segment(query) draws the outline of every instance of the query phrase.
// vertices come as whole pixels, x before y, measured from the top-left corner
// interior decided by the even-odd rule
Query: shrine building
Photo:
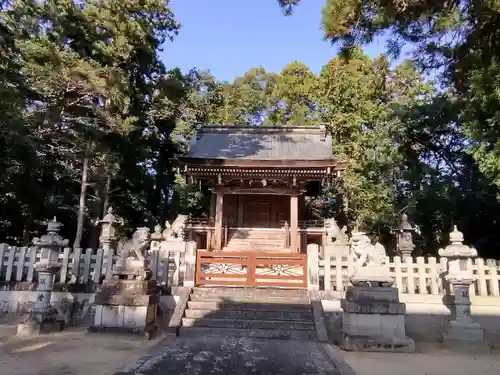
[[[296,253],[305,252],[308,234],[321,235],[322,228],[314,229],[314,223],[308,225],[305,207],[305,195],[314,195],[320,192],[322,184],[328,183],[345,168],[345,164],[333,156],[331,136],[326,133],[325,127],[269,126],[254,127],[206,125],[199,127],[191,142],[188,153],[176,159],[177,166],[184,175],[207,186],[211,192],[210,214],[208,218],[191,218],[187,227],[189,235],[196,240],[200,249],[220,251],[262,251]]]

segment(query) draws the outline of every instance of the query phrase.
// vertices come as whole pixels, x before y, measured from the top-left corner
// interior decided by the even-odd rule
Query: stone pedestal
[[[394,280],[389,276],[388,267],[385,265],[373,264],[372,264],[357,268],[354,275],[350,277],[350,281],[354,286],[365,287],[373,287],[378,289],[378,287],[390,287],[394,284]]]
[[[95,299],[96,311],[93,324],[89,329],[92,332],[136,333],[140,334],[144,334],[149,338],[157,329],[156,321],[157,309],[157,305],[159,297],[156,291],[156,280],[109,279],[104,281],[101,288],[96,294]]]
[[[473,281],[473,278],[464,278],[460,279],[448,278],[455,292],[455,305],[456,315],[455,319],[449,322],[447,332],[443,336],[444,345],[451,347],[468,351],[486,352],[489,351],[489,344],[484,340],[483,331],[478,322],[475,322],[471,319],[469,291],[470,286]]]
[[[399,301],[397,288],[387,287],[351,286],[346,289],[346,298],[340,302],[343,310],[343,332],[341,346],[344,350],[359,351],[415,352],[415,343],[405,335],[405,304]]]

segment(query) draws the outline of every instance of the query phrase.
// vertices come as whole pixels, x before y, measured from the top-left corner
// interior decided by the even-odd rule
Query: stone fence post
[[[160,280],[159,275],[159,265],[160,259],[161,243],[163,239],[163,235],[162,234],[160,225],[156,225],[153,232],[150,237],[151,243],[150,241],[150,246],[149,253],[150,251],[151,261],[149,267],[152,272],[152,278],[157,281],[158,285],[165,281],[165,286],[169,272],[164,272],[163,276],[164,280]],[[168,263],[168,257],[167,259],[167,265]],[[168,267],[166,267],[167,271],[168,271]]]
[[[319,246],[316,244],[307,244],[307,254],[308,286],[308,291],[319,291]]]
[[[188,241],[186,244],[185,265],[184,284],[185,287],[193,288],[195,284],[195,280],[197,251],[197,243],[194,241]]]

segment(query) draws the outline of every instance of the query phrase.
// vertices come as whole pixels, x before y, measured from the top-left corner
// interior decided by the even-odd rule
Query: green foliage
[[[269,96],[267,118],[265,122],[278,125],[283,124],[308,125],[318,121],[316,109],[318,78],[311,72],[307,66],[299,62],[294,61],[283,68],[280,74],[274,77],[272,90]]]
[[[194,69],[184,74],[178,69],[167,70],[157,54],[162,44],[173,39],[180,28],[165,0],[45,1],[17,0],[0,4],[0,241],[26,243],[47,219],[55,215],[64,223],[78,223],[77,227],[66,226],[64,235],[84,238],[81,246],[95,246],[100,230],[94,224],[110,204],[117,210],[127,229],[144,225],[152,226],[173,219],[179,212],[199,216],[208,210],[208,194],[197,181],[185,181],[171,163],[174,156],[186,152],[197,123],[216,123],[226,125],[327,125],[335,155],[348,161],[348,169],[318,197],[306,200],[312,217],[343,216],[339,192],[346,198],[348,226],[363,228],[383,236],[394,228],[401,212],[408,212],[421,231],[418,251],[434,253],[441,246],[452,222],[456,222],[483,255],[494,255],[498,249],[500,203],[496,198],[500,184],[499,99],[499,22],[497,2],[394,1],[326,0],[322,22],[326,38],[343,46],[343,52],[326,63],[317,76],[304,63],[293,61],[276,74],[259,67],[252,69],[230,82],[220,82],[208,73]],[[389,31],[388,54],[398,54],[405,43],[415,46],[415,57],[392,68],[387,56],[369,59],[357,45],[371,41]],[[439,68],[440,91],[421,77],[417,70]],[[278,0],[287,15],[300,0]]]
[[[419,208],[415,212],[428,246],[432,247],[442,240],[441,232],[448,229],[451,220],[463,222],[470,226],[463,227],[466,237],[478,241],[477,233],[485,233],[480,228],[491,228],[490,217],[499,200],[495,198],[500,184],[499,103],[500,19],[500,1],[415,1],[392,0],[388,1],[326,0],[321,17],[325,39],[341,46],[343,55],[351,58],[356,55],[357,46],[375,41],[382,36],[387,39],[387,53],[397,57],[404,48],[411,48],[413,64],[425,73],[430,73],[439,80],[439,86],[446,95],[439,95],[400,111],[407,125],[400,134],[409,136],[400,152],[400,161],[408,161],[408,168],[403,168],[403,179],[398,185],[400,205]],[[300,1],[279,0],[287,15]],[[481,207],[481,213],[476,218],[477,225],[470,222],[466,210],[476,212],[476,207]],[[498,246],[491,244],[490,251],[498,251]],[[486,193],[477,189],[488,186]]]
[[[203,193],[198,183],[188,182],[178,173],[175,175],[174,186],[174,194],[176,194],[178,198],[178,212],[182,214],[189,214],[199,216],[204,213],[208,203],[207,201],[208,195]]]

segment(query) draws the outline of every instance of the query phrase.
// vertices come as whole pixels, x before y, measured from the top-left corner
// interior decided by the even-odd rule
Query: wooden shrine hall
[[[199,248],[208,250],[243,251],[304,252],[307,243],[301,233],[301,222],[305,220],[305,194],[317,194],[322,184],[336,177],[346,165],[333,157],[331,136],[327,135],[325,127],[263,126],[259,127],[206,125],[199,127],[191,142],[188,153],[176,159],[177,166],[184,175],[207,186],[212,191],[209,218],[191,218],[186,228],[192,238],[196,238]]]

